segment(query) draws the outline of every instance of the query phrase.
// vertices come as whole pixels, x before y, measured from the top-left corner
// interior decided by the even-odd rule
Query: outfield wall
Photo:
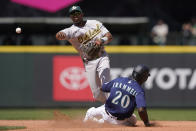
[[[2,46],[0,49],[0,58],[1,62],[0,67],[0,107],[69,107],[76,106],[83,107],[91,105],[97,105],[100,103],[94,103],[89,86],[84,77],[84,73],[82,61],[74,49],[70,46],[12,46]],[[196,64],[195,60],[196,56],[196,47],[186,46],[169,46],[163,47],[151,46],[107,46],[106,49],[110,55],[111,71],[111,77],[115,78],[119,76],[129,76],[131,73],[134,66],[138,64],[147,64],[151,69],[151,76],[145,85],[147,104],[152,107],[196,107]]]

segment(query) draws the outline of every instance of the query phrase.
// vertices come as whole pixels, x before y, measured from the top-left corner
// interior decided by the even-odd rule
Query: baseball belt
[[[109,116],[114,119],[119,120],[125,120],[127,118],[117,117],[116,117],[112,115],[105,109],[105,111],[107,114]]]
[[[101,51],[100,53],[95,56],[91,56],[88,58],[82,58],[83,62],[87,62],[93,60],[100,58],[104,53],[104,51]]]

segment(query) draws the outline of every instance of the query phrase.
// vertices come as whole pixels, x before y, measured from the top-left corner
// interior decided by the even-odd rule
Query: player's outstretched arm
[[[112,39],[112,34],[109,32],[105,34],[104,37],[100,38],[101,39],[96,39],[95,44],[97,45],[101,45],[109,43]]]
[[[66,40],[66,38],[67,38],[65,33],[60,31],[57,33],[56,34],[56,39],[61,40]]]
[[[146,127],[152,126],[151,125],[149,121],[147,111],[145,107],[140,107],[142,108],[138,108],[138,113],[141,119],[144,123]]]

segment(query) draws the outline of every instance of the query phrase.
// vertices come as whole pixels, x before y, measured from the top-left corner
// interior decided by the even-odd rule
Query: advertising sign
[[[78,56],[54,56],[53,59],[53,82],[54,80],[53,87],[53,99],[56,101],[92,101],[93,99],[92,95],[87,79],[85,75],[83,64],[80,57]]]
[[[99,103],[94,101],[88,82],[85,75],[84,65],[80,57],[72,50],[67,47],[55,47],[44,47],[40,50],[41,47],[35,47],[27,48],[26,46],[17,48],[3,47],[0,48],[0,57],[1,61],[0,70],[0,77],[2,81],[0,83],[0,106],[5,107],[64,107],[87,106],[87,104],[94,104]],[[144,47],[146,48],[138,47],[134,47],[118,49],[122,47],[115,48],[114,52],[109,52],[110,62],[110,69],[111,79],[114,79],[120,76],[126,77],[130,76],[134,67],[139,64],[144,64],[150,67],[150,76],[146,83],[142,86],[146,93],[146,101],[148,107],[196,107],[196,64],[195,60],[196,54],[196,48],[184,46],[182,47]],[[14,48],[16,52],[12,52]],[[44,53],[37,53],[41,51]],[[23,53],[17,53],[21,51]]]

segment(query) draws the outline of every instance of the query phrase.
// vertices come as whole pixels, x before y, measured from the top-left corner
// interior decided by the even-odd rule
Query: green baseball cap
[[[72,6],[69,10],[69,15],[73,12],[78,11],[82,13],[82,11],[80,7],[78,6]]]

